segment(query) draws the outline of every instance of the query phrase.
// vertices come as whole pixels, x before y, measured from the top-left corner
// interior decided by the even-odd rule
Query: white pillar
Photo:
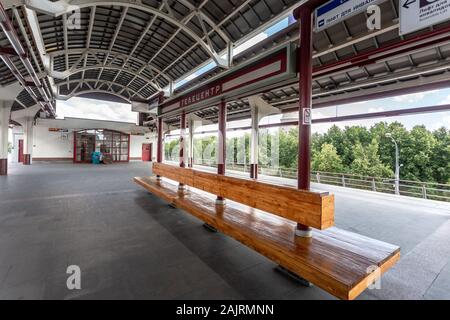
[[[258,158],[259,136],[259,111],[257,106],[251,106],[251,129],[250,152],[250,177],[257,180],[258,166]]]
[[[189,117],[189,131],[188,150],[188,167],[192,168],[193,167],[194,149],[194,139],[195,123],[194,119],[191,117]]]
[[[259,123],[263,117],[267,116],[281,113],[279,109],[276,108],[264,101],[261,97],[257,96],[249,96],[248,99],[251,110],[251,115],[252,119],[251,128],[250,155],[250,174],[251,178],[257,179],[258,171],[259,133]]]
[[[34,121],[34,117],[26,117],[25,121],[23,122],[24,130],[24,140],[23,144],[24,154],[24,160],[23,164],[25,165],[29,165],[32,163],[33,143],[33,135]]]
[[[7,175],[8,155],[8,131],[9,127],[10,113],[12,102],[10,101],[0,101],[0,175]]]

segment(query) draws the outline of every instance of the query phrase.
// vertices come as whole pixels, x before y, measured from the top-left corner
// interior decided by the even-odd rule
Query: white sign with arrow
[[[400,11],[400,35],[407,34],[450,19],[450,0],[399,0]]]

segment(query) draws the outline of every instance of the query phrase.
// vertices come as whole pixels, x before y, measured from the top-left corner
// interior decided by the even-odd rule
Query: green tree
[[[401,143],[399,141],[400,155],[400,163],[404,165],[401,170],[401,179],[420,181],[433,181],[433,166],[431,162],[432,154],[437,142],[436,139],[431,132],[426,129],[425,126],[415,126]]]
[[[328,143],[324,143],[321,148],[320,152],[314,155],[312,162],[312,169],[316,171],[331,172],[343,172],[343,166],[342,161],[340,157],[337,153],[336,149],[333,145]]]
[[[393,172],[387,165],[383,164],[379,156],[378,151],[379,145],[376,139],[372,139],[371,143],[365,148],[359,141],[353,148],[353,157],[354,159],[351,165],[351,169],[352,173],[358,174],[362,176],[387,177],[393,177]]]
[[[171,161],[178,161],[179,147],[179,139],[174,139],[170,141],[165,143],[164,146],[165,159]]]
[[[446,128],[442,127],[439,129],[434,131],[433,134],[436,140],[436,143],[433,149],[431,157],[432,170],[433,174],[433,181],[440,183],[450,183],[450,130],[446,130]]]
[[[280,167],[291,169],[296,169],[298,161],[298,128],[290,128],[289,130],[279,129],[279,154],[280,152],[279,159]]]

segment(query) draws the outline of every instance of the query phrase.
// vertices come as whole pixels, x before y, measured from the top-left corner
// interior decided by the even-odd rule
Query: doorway
[[[86,130],[85,132],[81,132],[76,134],[75,144],[75,148],[76,152],[75,155],[76,157],[75,162],[83,163],[90,163],[92,160],[92,154],[95,149],[95,132],[90,132],[90,130]]]
[[[24,159],[23,152],[23,139],[19,139],[18,142],[18,161],[19,163],[23,163]]]
[[[142,145],[142,161],[147,162],[152,160],[152,144],[150,143],[145,143],[143,144]]]
[[[130,135],[128,134],[116,131],[104,129],[88,129],[74,132],[74,162],[79,163],[92,163],[92,156],[93,152],[98,152],[102,154],[104,160],[107,158],[114,162],[129,162],[130,146]]]

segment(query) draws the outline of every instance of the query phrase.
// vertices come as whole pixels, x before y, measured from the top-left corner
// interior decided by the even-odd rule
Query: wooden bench
[[[160,181],[154,177],[138,177],[133,180],[149,191],[173,205],[186,211],[225,234],[234,238],[292,272],[300,276],[340,299],[354,299],[376,279],[398,261],[400,254],[399,247],[350,232],[333,227],[334,205],[334,198],[331,194],[302,191],[293,188],[276,186],[254,180],[229,177],[201,171],[155,163],[153,169],[153,173],[166,178]],[[314,227],[312,239],[295,236],[296,222]],[[216,205],[216,195],[227,198],[226,206]],[[183,192],[178,189],[178,181],[188,186]]]

